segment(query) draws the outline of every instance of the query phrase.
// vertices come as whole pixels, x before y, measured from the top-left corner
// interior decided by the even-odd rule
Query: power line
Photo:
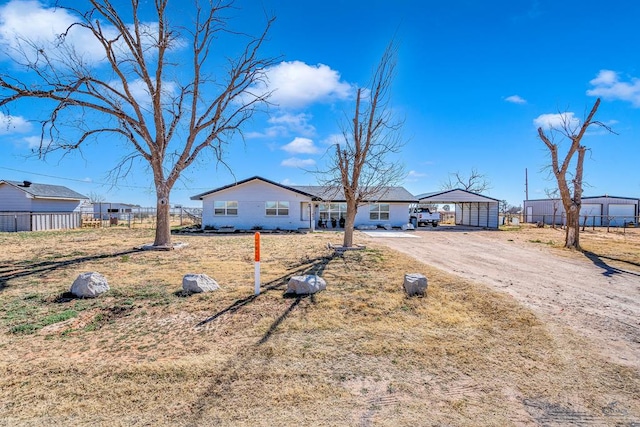
[[[106,183],[69,178],[27,171],[11,168],[0,166],[0,170],[1,169],[33,175],[56,179],[69,181],[78,182],[86,184],[103,185],[104,186],[113,185],[112,183]],[[211,187],[193,187],[191,188],[173,188],[172,191],[186,191],[203,190],[207,190]],[[142,189],[148,190],[151,187],[145,186],[119,185],[114,185],[117,188]]]

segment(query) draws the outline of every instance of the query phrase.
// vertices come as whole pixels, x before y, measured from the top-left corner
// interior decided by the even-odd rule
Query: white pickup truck
[[[427,208],[419,208],[412,208],[410,211],[410,221],[418,226],[430,224],[434,227],[437,227],[440,220],[440,214],[436,212],[437,213],[433,213]]]

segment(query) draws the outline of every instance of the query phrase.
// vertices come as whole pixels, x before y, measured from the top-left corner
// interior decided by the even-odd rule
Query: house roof
[[[372,202],[377,202],[381,201],[388,202],[402,202],[413,203],[417,202],[417,198],[402,187],[396,186],[388,186],[386,187],[382,187],[380,191],[368,198],[367,201]],[[343,189],[339,187],[317,186],[296,186],[294,187],[300,190],[315,195],[322,200],[327,201],[344,202],[345,198]]]
[[[191,197],[191,200],[199,200],[208,195],[237,186],[241,185],[250,181],[257,180],[263,181],[290,191],[310,197],[315,201],[332,201],[339,202],[345,200],[343,189],[337,187],[321,186],[288,186],[257,176],[250,178],[236,182],[236,183],[217,188]],[[384,187],[378,194],[367,201],[403,202],[414,203],[418,200],[403,187]]]
[[[262,181],[282,188],[290,191],[310,197],[316,200],[317,198],[315,195],[305,192],[293,187],[288,186],[257,176],[253,177],[249,178],[221,187],[202,193],[190,197],[191,200],[202,200],[205,196],[209,195],[231,188],[236,187],[251,181],[256,180]]]
[[[436,192],[417,195],[416,198],[421,202],[429,201],[443,203],[468,202],[500,202],[498,199],[492,198],[481,194],[458,188],[454,189]]]
[[[0,180],[0,184],[7,184],[19,189],[32,196],[35,198],[49,199],[80,200],[87,199],[89,198],[68,188],[63,186],[36,183],[32,183],[27,181],[20,182],[18,181]]]

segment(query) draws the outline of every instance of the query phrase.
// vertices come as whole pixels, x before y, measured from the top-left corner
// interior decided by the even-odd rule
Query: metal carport
[[[437,192],[421,194],[416,196],[420,204],[447,204],[455,206],[455,224],[460,225],[490,228],[498,228],[499,224],[499,200],[476,193],[461,189],[454,189]]]

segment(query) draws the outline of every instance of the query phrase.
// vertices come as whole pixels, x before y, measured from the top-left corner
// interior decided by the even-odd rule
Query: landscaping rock
[[[376,230],[377,228],[377,226],[375,225],[359,225],[355,227],[358,230]]]
[[[415,228],[413,224],[409,223],[402,225],[401,229],[405,231],[408,230],[415,230]]]
[[[182,286],[184,291],[190,293],[194,293],[211,292],[220,289],[220,287],[216,281],[208,276],[204,274],[186,274],[183,278]]]
[[[391,224],[384,224],[382,227],[386,230],[392,230],[392,228],[393,228]]]
[[[95,272],[86,272],[79,275],[72,284],[70,291],[74,296],[81,298],[95,298],[106,292],[110,289],[107,280],[102,274]]]
[[[408,296],[413,296],[417,295],[424,296],[426,293],[428,284],[426,276],[418,273],[412,273],[404,275],[404,289]]]
[[[295,294],[299,295],[308,294],[313,294],[325,289],[326,289],[326,281],[320,277],[316,275],[304,275],[302,276],[294,276],[289,280],[287,289],[285,293],[288,294]]]

